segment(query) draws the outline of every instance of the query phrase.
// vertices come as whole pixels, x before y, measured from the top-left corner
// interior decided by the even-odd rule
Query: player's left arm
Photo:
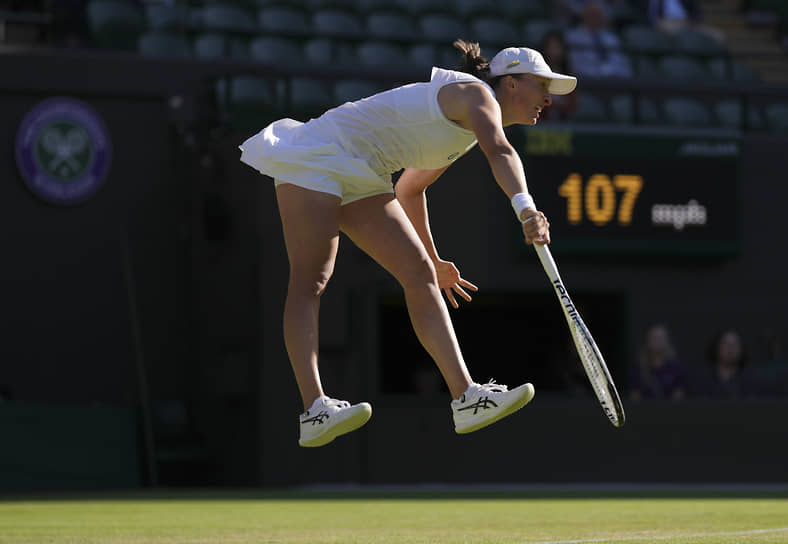
[[[431,170],[411,168],[406,168],[395,185],[395,194],[422,242],[435,268],[439,287],[443,290],[448,301],[456,310],[459,306],[454,296],[454,292],[467,301],[471,301],[472,297],[463,288],[478,292],[478,287],[461,277],[458,269],[452,262],[443,260],[439,256],[431,233],[426,195],[426,190],[428,186],[435,182],[448,167],[443,168]]]

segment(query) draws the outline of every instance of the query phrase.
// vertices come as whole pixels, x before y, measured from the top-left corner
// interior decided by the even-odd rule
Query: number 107
[[[631,175],[615,175],[612,179],[606,174],[593,174],[584,185],[580,174],[571,173],[558,188],[558,194],[567,199],[567,218],[570,224],[575,225],[579,224],[583,218],[583,210],[588,219],[597,226],[607,225],[616,215],[618,224],[624,226],[631,224],[634,206],[643,185],[643,180],[641,176]],[[617,192],[623,192],[619,200],[617,197]]]

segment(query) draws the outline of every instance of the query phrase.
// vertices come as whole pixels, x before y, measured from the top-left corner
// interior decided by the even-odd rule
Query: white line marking
[[[612,536],[608,538],[581,539],[573,540],[535,541],[526,542],[522,544],[589,544],[607,542],[653,541],[656,540],[666,540],[682,538],[702,538],[722,536],[742,536],[784,532],[788,532],[788,527],[780,528],[760,529],[737,531],[684,534],[659,535],[621,536]]]

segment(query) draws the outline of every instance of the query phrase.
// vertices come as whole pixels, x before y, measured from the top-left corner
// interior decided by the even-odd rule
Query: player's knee
[[[429,259],[422,259],[407,264],[400,273],[397,279],[405,289],[421,289],[428,288],[433,285],[437,285],[437,280],[434,265]]]
[[[303,296],[319,298],[324,293],[331,277],[331,272],[326,272],[322,271],[315,274],[291,273],[288,289],[289,293],[296,294]]]

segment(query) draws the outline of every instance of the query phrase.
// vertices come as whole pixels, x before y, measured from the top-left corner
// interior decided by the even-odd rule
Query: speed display
[[[643,254],[710,255],[724,256],[736,253],[738,244],[738,180],[740,143],[737,137],[708,133],[644,132],[619,130],[587,132],[575,128],[531,127],[512,137],[522,155],[529,187],[540,210],[544,211],[551,223],[552,249],[557,252]]]

